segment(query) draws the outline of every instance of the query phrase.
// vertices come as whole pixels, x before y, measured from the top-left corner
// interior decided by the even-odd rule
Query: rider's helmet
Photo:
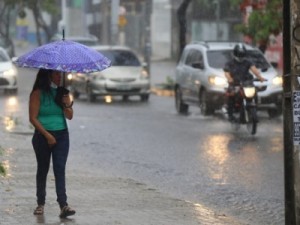
[[[247,51],[244,45],[242,44],[236,44],[233,50],[233,56],[236,61],[240,62],[244,60],[246,56]]]

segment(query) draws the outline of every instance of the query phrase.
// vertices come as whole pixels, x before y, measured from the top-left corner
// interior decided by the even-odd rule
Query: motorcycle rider
[[[229,84],[228,89],[229,90],[228,95],[227,103],[228,109],[228,117],[229,121],[234,121],[235,119],[233,116],[233,110],[235,101],[235,97],[233,93],[232,95],[230,92],[234,86],[238,86],[239,85],[241,81],[252,80],[253,78],[249,71],[250,71],[262,82],[266,80],[261,76],[259,71],[252,61],[250,60],[246,57],[247,53],[247,51],[244,45],[240,43],[241,44],[236,44],[233,50],[233,57],[230,61],[226,63],[224,68],[225,76],[227,79]]]

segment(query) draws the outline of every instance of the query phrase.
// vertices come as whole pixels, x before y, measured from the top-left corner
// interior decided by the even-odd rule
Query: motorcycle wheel
[[[257,130],[257,112],[255,108],[251,108],[247,109],[247,114],[246,121],[247,129],[250,134],[255,135]]]

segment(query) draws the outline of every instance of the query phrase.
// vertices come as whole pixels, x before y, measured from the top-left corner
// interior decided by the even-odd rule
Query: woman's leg
[[[51,150],[49,149],[48,144],[44,136],[38,132],[36,131],[33,136],[32,140],[32,144],[35,152],[37,163],[36,184],[36,188],[37,204],[39,205],[43,205],[45,204],[46,192],[46,187],[47,175],[49,170],[51,154]]]
[[[62,208],[67,205],[66,185],[65,182],[65,171],[66,165],[69,149],[69,135],[67,130],[63,131],[58,131],[54,133],[57,143],[53,148],[52,152],[53,152],[52,156],[53,162],[53,167],[55,178],[56,189],[57,197],[57,201],[59,204],[61,208]]]

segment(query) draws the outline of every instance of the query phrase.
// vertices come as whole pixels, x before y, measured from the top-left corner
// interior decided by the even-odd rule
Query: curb
[[[159,96],[165,96],[170,97],[174,96],[174,92],[173,90],[169,90],[157,88],[152,88],[151,90],[151,94],[152,93]]]

